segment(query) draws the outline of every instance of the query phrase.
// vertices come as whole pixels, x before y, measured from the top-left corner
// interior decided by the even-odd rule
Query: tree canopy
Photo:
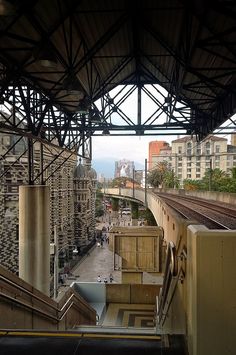
[[[164,162],[160,162],[156,168],[151,170],[148,172],[147,181],[151,186],[156,187],[172,188],[180,186],[179,185],[179,181],[177,177],[175,175],[172,169],[171,169],[166,161],[162,161]]]
[[[188,179],[184,180],[184,189],[189,190],[202,190],[207,191],[207,190],[223,192],[229,192],[236,193],[236,167],[235,167],[231,169],[231,176],[229,176],[223,171],[217,168],[211,170],[207,170],[204,176],[201,180],[194,180]]]

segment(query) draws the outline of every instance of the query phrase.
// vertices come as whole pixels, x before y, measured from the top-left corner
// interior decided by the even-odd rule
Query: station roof
[[[66,0],[55,0],[23,1],[13,0],[8,2],[8,7],[4,8],[0,7],[0,60],[1,64],[0,71],[1,94],[6,87],[15,83],[29,83],[37,90],[44,93],[61,110],[71,113],[78,111],[78,103],[83,100],[94,102],[119,85],[135,85],[139,87],[158,84],[167,90],[166,104],[171,101],[173,108],[177,102],[184,102],[191,109],[190,119],[183,124],[189,134],[198,134],[202,138],[211,132],[233,114],[236,108],[235,86],[236,78],[236,1],[226,0],[207,1],[203,0],[187,1],[181,0],[138,0],[134,2],[122,0]],[[166,125],[167,129],[173,123],[171,111]]]

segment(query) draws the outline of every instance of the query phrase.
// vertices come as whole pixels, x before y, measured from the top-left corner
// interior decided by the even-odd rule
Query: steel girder
[[[9,131],[71,150],[82,156],[86,154],[91,157],[89,150],[91,137],[109,131],[111,135],[142,135],[171,134],[175,133],[196,135],[198,140],[204,138],[234,113],[236,105],[234,82],[236,66],[236,56],[233,39],[235,34],[235,7],[233,2],[224,3],[216,1],[210,6],[206,3],[194,4],[183,1],[172,1],[167,4],[161,1],[157,3],[138,1],[135,7],[122,5],[114,0],[107,8],[102,4],[98,8],[93,1],[85,4],[70,0],[66,4],[60,0],[56,0],[46,6],[40,1],[22,1],[15,16],[4,21],[0,33],[2,41],[0,58],[1,62],[0,97],[6,108],[7,113],[1,123],[1,130]],[[81,83],[90,106],[86,113],[79,113],[78,108],[78,97],[69,95],[62,90],[63,81],[71,73],[77,76]],[[37,66],[37,57],[35,53],[45,46],[51,49],[58,61],[58,67],[49,71]],[[176,34],[170,35],[168,28],[162,28],[149,16],[160,16],[173,12],[177,15]],[[133,44],[125,51],[121,51],[112,44],[122,34],[119,44],[129,32],[124,32],[124,27],[130,31],[129,41]],[[98,20],[109,12],[111,20],[97,29],[92,25],[92,21]],[[135,96],[135,113],[130,115],[126,110],[124,103]],[[143,97],[148,97],[153,106],[153,112],[145,116]],[[29,28],[28,32],[16,31],[18,22],[27,23]],[[223,27],[220,22],[215,27],[212,17],[224,21],[228,20],[228,25]],[[50,24],[44,14],[45,10],[54,11]],[[153,47],[153,53],[142,43],[146,37]],[[111,63],[108,69],[103,65],[104,61]],[[206,60],[197,62],[204,54]],[[234,120],[232,122],[231,131],[235,128]],[[119,85],[121,89],[110,92]],[[21,60],[17,59],[17,53],[21,54]],[[158,85],[164,87],[166,91],[161,90]],[[90,24],[89,28],[86,23],[87,18]]]

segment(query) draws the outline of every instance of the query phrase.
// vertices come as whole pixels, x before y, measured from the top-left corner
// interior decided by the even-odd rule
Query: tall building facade
[[[133,171],[135,168],[134,163],[135,162],[124,159],[123,160],[117,161],[115,163],[115,171],[114,176],[115,178],[120,177],[127,177],[132,178],[133,176]]]
[[[96,184],[96,172],[92,169],[86,168],[88,172],[87,187],[88,191],[84,197],[86,206],[86,218],[81,221],[80,228],[84,232],[78,234],[76,230],[78,222],[78,214],[75,210],[76,205],[75,200],[78,193],[76,189],[83,188],[75,184],[74,175],[77,168],[77,156],[68,157],[69,153],[65,152],[61,153],[60,148],[43,146],[43,154],[44,180],[46,184],[50,186],[50,241],[54,244],[54,233],[56,227],[58,243],[58,250],[62,250],[67,259],[72,258],[72,251],[74,246],[85,242],[81,241],[95,236],[95,206]],[[0,263],[9,270],[17,274],[18,270],[19,238],[19,185],[28,185],[28,170],[27,143],[26,139],[17,137],[11,134],[0,133],[0,155],[1,155],[0,170]],[[42,154],[42,148],[39,142],[34,142],[33,146],[35,183],[40,185],[40,180],[37,176],[41,169],[40,164],[40,154]],[[50,264],[53,266],[53,256]]]
[[[149,148],[148,165],[148,169],[150,170],[154,168],[159,156],[166,153],[165,152],[170,148],[169,143],[168,143],[164,141],[153,141],[149,142]]]
[[[153,150],[149,151],[149,157],[151,157],[151,167],[153,168],[158,167],[159,163],[166,161],[180,181],[180,186],[182,186],[185,179],[201,180],[204,176],[207,170],[217,168],[229,174],[230,174],[232,167],[236,167],[236,137],[234,133],[231,137],[231,143],[229,146],[227,139],[212,135],[209,135],[203,142],[197,142],[195,137],[187,136],[177,139],[171,142],[171,146],[168,145],[160,148],[163,144],[161,140],[159,145],[157,141],[149,143],[156,143],[158,154],[153,152]],[[150,144],[149,147],[153,148],[154,144]]]
[[[76,246],[81,248],[89,244],[91,240],[95,238],[95,226],[96,222],[95,217],[95,203],[96,197],[97,179],[97,175],[95,170],[91,167],[91,163],[89,159],[84,159],[83,165],[81,161],[74,172],[74,220],[75,226],[74,241]]]
[[[149,165],[151,166],[150,170],[153,169],[158,168],[158,165],[163,162],[163,161],[167,163],[168,166],[172,166],[172,149],[169,145],[165,147],[160,149],[159,152],[159,154],[156,154],[156,153],[152,155],[152,159],[150,164]]]

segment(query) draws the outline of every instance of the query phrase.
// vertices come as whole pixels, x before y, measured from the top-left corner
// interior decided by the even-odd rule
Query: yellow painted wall
[[[188,251],[187,274],[188,300],[187,308],[188,346],[190,355],[209,355],[236,354],[236,342],[236,231],[210,231],[202,226],[189,226],[187,240]]]
[[[122,271],[122,283],[125,284],[142,284],[143,280],[143,273],[141,272],[128,272]]]

